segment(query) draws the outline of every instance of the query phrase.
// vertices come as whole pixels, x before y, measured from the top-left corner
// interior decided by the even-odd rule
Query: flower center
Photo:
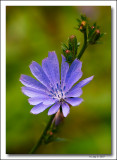
[[[62,90],[58,90],[57,88],[54,98],[58,99],[60,101],[64,99],[65,97],[64,92]]]
[[[54,98],[60,101],[61,102],[63,102],[65,97],[65,93],[64,92],[61,88],[61,86],[58,86],[58,83],[57,86],[57,88],[53,89],[53,87],[51,92],[50,90],[52,98]]]

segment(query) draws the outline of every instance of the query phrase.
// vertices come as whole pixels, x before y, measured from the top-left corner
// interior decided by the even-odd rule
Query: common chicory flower
[[[28,100],[31,105],[36,105],[31,109],[31,113],[36,114],[38,114],[46,109],[50,107],[48,114],[49,115],[55,114],[60,109],[62,112],[64,117],[65,117],[69,114],[70,110],[70,105],[73,106],[78,106],[83,100],[82,98],[78,98],[80,97],[82,93],[82,89],[81,88],[90,82],[93,78],[93,76],[90,77],[85,79],[73,86],[82,76],[82,70],[81,72],[82,62],[76,58],[69,67],[69,65],[66,61],[65,57],[62,54],[61,74],[61,79],[60,81],[59,63],[55,52],[53,51],[54,52],[49,52],[48,57],[43,60],[42,63],[42,67],[36,62],[33,61],[31,65],[30,64],[30,69],[32,73],[36,79],[26,75],[21,75],[20,81],[24,86],[23,88],[22,86],[22,91],[26,96],[30,97]]]

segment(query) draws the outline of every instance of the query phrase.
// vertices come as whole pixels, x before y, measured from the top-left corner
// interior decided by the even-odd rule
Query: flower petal
[[[80,88],[86,85],[92,80],[94,76],[90,76],[92,77],[89,77],[83,80],[77,84],[76,83],[75,88],[81,87]]]
[[[49,52],[48,57],[49,58],[45,58],[42,62],[42,67],[44,71],[49,79],[53,87],[53,84],[56,89],[57,85],[57,82],[59,85],[60,80],[59,69],[59,65],[57,57],[55,52]]]
[[[49,105],[45,105],[42,103],[41,103],[37,105],[32,108],[30,112],[34,114],[38,114],[42,112],[49,107],[51,106]]]
[[[41,98],[45,96],[47,97],[47,95],[48,97],[47,92],[42,91],[28,87],[22,87],[22,91],[26,96],[31,97],[40,97]]]
[[[69,67],[69,65],[66,61],[66,59],[62,54],[62,58],[61,69],[61,87],[64,87],[65,79],[66,79],[66,75],[68,71]]]
[[[44,85],[48,88],[50,89],[50,82],[48,78],[41,67],[38,63],[33,61],[31,65],[30,64],[30,69],[33,75]]]
[[[50,98],[48,95],[47,97],[45,96],[43,97],[32,97],[28,99],[28,102],[32,105],[36,105],[42,102],[43,102],[43,104],[47,105],[52,104],[56,102],[56,99]]]
[[[60,82],[60,77],[59,68],[59,64],[57,56],[54,50],[53,52],[50,52],[48,53],[48,57],[51,62],[52,64],[53,62],[53,68],[56,80],[56,82]]]
[[[29,87],[41,90],[47,90],[47,88],[38,81],[35,79],[29,76],[25,75],[22,74],[20,78],[21,83],[26,86]]]
[[[60,107],[60,103],[58,102],[57,102],[49,109],[48,114],[49,115],[51,115],[56,113]]]
[[[62,105],[62,111],[65,118],[69,113],[70,111],[70,108],[68,104],[64,102]]]
[[[81,96],[82,92],[82,89],[78,87],[75,87],[75,86],[69,90],[65,95],[65,97],[77,97]]]
[[[64,100],[73,106],[77,106],[84,100],[81,98],[73,97],[75,98],[67,98]]]
[[[81,63],[78,59],[75,59],[71,65],[67,73],[66,79],[65,82],[66,86],[65,84],[65,91],[68,91],[73,85],[75,83],[82,77],[82,73],[81,69],[82,65],[82,61]]]

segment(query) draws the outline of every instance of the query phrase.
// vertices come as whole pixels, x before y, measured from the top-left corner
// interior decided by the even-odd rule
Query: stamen
[[[56,99],[60,101],[58,102],[62,102],[64,100],[65,96],[64,91],[65,87],[64,85],[64,89],[62,89],[60,84],[58,83],[56,83],[56,87],[58,88],[53,88],[52,86],[52,90],[50,92],[52,95],[51,96]]]
[[[51,91],[49,92],[53,94],[53,92]]]
[[[63,90],[65,90],[65,86],[64,85]]]

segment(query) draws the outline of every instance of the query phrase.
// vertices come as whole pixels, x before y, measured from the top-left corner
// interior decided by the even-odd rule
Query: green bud
[[[96,42],[100,37],[100,30],[98,29],[96,29],[90,38],[90,42],[89,40],[90,44],[95,44]]]
[[[82,21],[81,24],[84,28],[86,25],[86,21]]]
[[[86,31],[87,23],[87,22],[83,20],[82,22],[81,20],[81,22],[78,29],[82,32],[85,32]]]
[[[92,31],[95,27],[93,26],[91,26]]]
[[[97,41],[100,37],[100,30],[98,29],[96,29],[95,33],[96,35],[94,40]]]
[[[64,53],[65,57],[66,57],[66,61],[71,64],[72,63],[74,59],[73,54],[70,50],[66,50]]]
[[[77,43],[77,39],[75,35],[71,35],[69,38],[68,43],[69,49],[72,53],[74,58],[76,57],[77,53],[78,46]]]

